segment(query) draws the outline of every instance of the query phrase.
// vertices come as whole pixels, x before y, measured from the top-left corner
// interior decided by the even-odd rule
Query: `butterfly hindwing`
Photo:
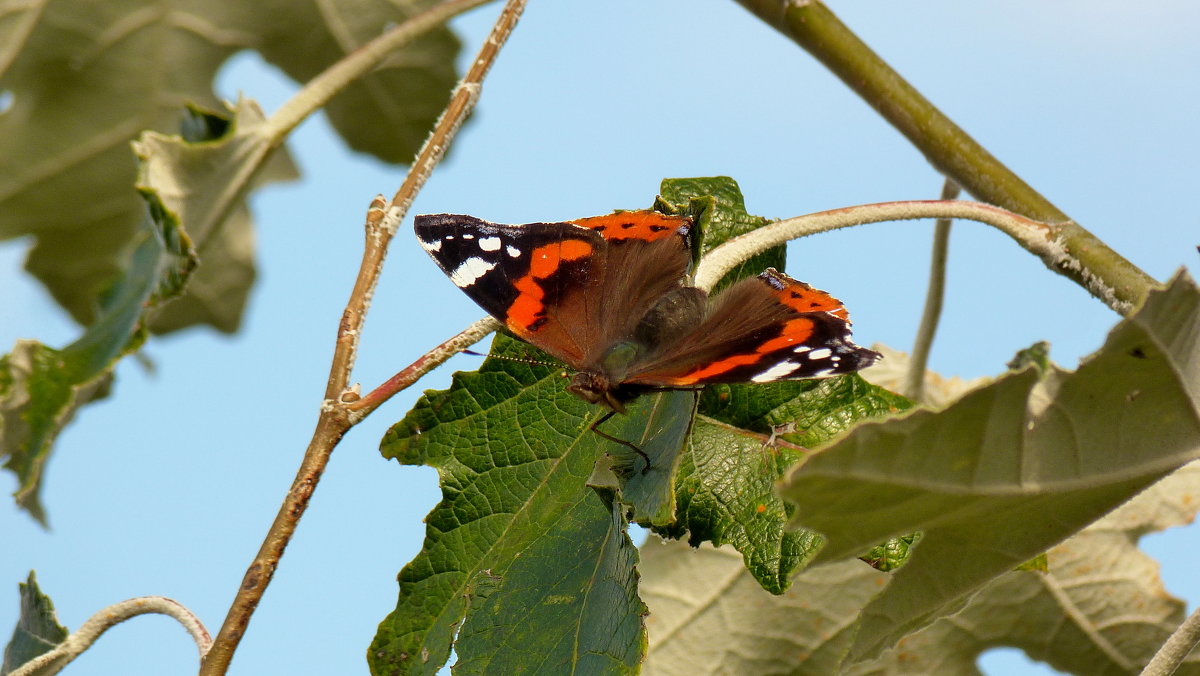
[[[654,359],[631,370],[627,380],[636,384],[668,387],[691,386],[715,383],[770,382],[778,380],[823,377],[856,371],[870,365],[880,357],[877,352],[853,344],[847,312],[840,302],[828,294],[769,268],[759,276],[741,281],[712,299],[703,320]]]

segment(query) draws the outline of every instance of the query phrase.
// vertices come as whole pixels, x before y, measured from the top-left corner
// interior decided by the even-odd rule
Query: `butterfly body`
[[[648,211],[635,211],[557,223],[501,225],[468,216],[444,214],[416,216],[415,230],[421,244],[456,285],[518,337],[564,361],[576,371],[567,390],[585,400],[622,413],[626,403],[645,391],[657,389],[694,389],[712,383],[766,382],[827,376],[856,371],[877,361],[879,354],[853,344],[847,311],[834,297],[771,269],[739,282],[713,297],[687,283],[692,264],[691,219]]]

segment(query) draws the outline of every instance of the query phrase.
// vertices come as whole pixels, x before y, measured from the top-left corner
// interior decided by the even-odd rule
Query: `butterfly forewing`
[[[689,265],[688,219],[649,212],[627,212],[570,222],[508,225],[490,223],[470,216],[443,214],[416,217],[415,228],[420,243],[455,284],[517,336],[580,369],[601,361],[608,345],[631,337],[640,319],[661,296],[682,285]]]

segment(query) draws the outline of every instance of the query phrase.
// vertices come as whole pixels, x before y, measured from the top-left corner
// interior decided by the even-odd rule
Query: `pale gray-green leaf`
[[[70,632],[59,624],[52,601],[38,587],[35,574],[31,571],[26,582],[19,584],[20,598],[20,614],[12,636],[4,651],[3,663],[0,667],[0,676],[4,676],[33,659],[51,650],[64,641]],[[33,675],[56,673],[67,661],[66,656],[53,658]]]
[[[852,641],[854,621],[864,604],[880,590],[888,576],[855,559],[809,568],[794,578],[787,591],[777,596],[766,592],[746,569],[741,555],[731,547],[693,549],[680,542],[663,542],[653,537],[642,547],[641,594],[651,612],[646,622],[650,646],[642,673],[649,675],[700,676],[734,674],[793,674],[799,676],[826,676],[836,673],[840,658]]]
[[[872,676],[922,673],[949,676],[973,676],[979,673],[975,666],[979,653],[998,645],[1022,648],[1031,657],[1068,673],[1100,676],[1138,673],[1184,617],[1184,604],[1164,591],[1157,563],[1135,547],[1142,534],[1192,522],[1200,505],[1200,464],[1191,463],[1159,482],[1107,516],[1048,552],[1048,573],[1014,571],[1001,576],[978,592],[963,610],[903,639],[901,644],[870,663],[857,665],[847,672],[854,676]],[[1195,655],[1175,673],[1180,676],[1200,674],[1200,655]]]
[[[130,187],[137,175],[128,144],[146,129],[170,134],[180,129],[186,103],[215,109],[221,104],[212,91],[213,75],[231,54],[253,48],[298,80],[306,81],[385,30],[433,4],[433,0],[399,3],[371,0],[317,4],[276,1],[250,3],[224,0],[162,4],[148,0],[33,0],[0,4],[0,90],[12,96],[0,119],[0,240],[30,236],[34,240],[25,266],[76,320],[89,325],[99,314],[99,297],[118,279],[144,213],[144,206]],[[446,100],[455,80],[453,62],[459,43],[449,31],[440,27],[389,57],[387,61],[334,97],[325,108],[332,122],[354,148],[394,161],[409,161]],[[205,264],[195,291],[208,295],[173,306],[154,328],[166,330],[207,322],[226,332],[235,329],[252,275],[247,256],[223,257],[225,253],[244,250],[249,238],[213,244],[211,257],[202,255],[209,246],[198,230],[195,235]],[[213,269],[226,263],[235,268],[226,274]],[[241,225],[219,231],[237,235]]]
[[[821,561],[857,555],[889,537],[915,531],[925,534],[906,566],[899,570],[885,592],[864,610],[862,625],[850,654],[854,660],[872,657],[905,635],[958,608],[969,594],[1084,527],[1167,473],[1200,455],[1200,290],[1182,273],[1166,289],[1152,293],[1143,308],[1113,329],[1104,347],[1072,373],[1053,368],[1042,375],[1028,368],[972,392],[942,412],[920,410],[880,423],[867,423],[812,458],[786,480],[782,494],[797,506],[796,523],[823,533],[829,540]]]

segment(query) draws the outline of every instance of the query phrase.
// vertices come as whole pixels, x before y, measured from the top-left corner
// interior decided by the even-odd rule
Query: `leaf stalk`
[[[930,276],[924,308],[902,391],[910,399],[921,402],[924,392],[925,373],[930,352],[942,311],[945,291],[945,282],[949,240],[952,220],[947,217],[936,220],[935,225],[930,265]],[[955,200],[960,192],[960,187],[951,179],[945,178],[941,194],[941,200]]]
[[[8,676],[51,676],[59,671],[85,651],[108,629],[133,617],[144,614],[163,614],[175,619],[190,633],[202,658],[209,649],[212,639],[201,621],[189,610],[177,601],[161,596],[146,596],[126,600],[101,609],[86,621],[79,628],[51,650],[42,654],[11,671]]]

